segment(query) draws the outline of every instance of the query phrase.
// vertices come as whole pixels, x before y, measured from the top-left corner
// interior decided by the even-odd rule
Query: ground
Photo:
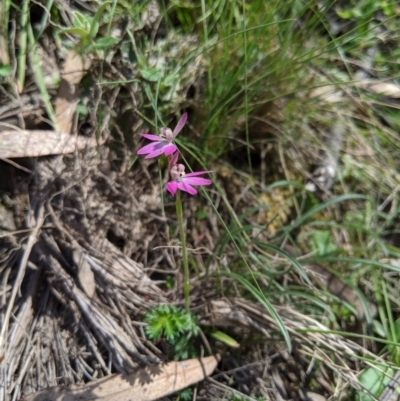
[[[392,400],[398,378],[399,354],[399,212],[397,196],[400,181],[398,147],[400,89],[398,85],[399,5],[366,0],[312,4],[294,1],[210,2],[105,1],[5,2],[0,5],[0,178],[1,257],[0,262],[0,400],[34,400],[75,398],[125,400],[143,390],[169,400]],[[136,151],[150,142],[139,133],[160,134],[161,127],[174,127],[185,112],[189,118],[175,139],[186,172],[204,170],[213,184],[198,188],[197,195],[181,192],[182,222],[175,197],[165,190],[171,168],[168,157],[146,159]],[[185,312],[185,252],[190,286],[190,313]],[[170,371],[183,371],[169,384]],[[126,394],[119,390],[129,382]]]

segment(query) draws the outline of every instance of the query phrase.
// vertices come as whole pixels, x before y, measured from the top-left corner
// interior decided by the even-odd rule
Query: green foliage
[[[11,75],[12,73],[12,69],[11,65],[0,65],[0,78],[5,77],[7,77]]]
[[[218,330],[214,330],[210,332],[210,335],[217,340],[233,348],[238,348],[240,345],[237,341],[225,333]]]
[[[394,344],[388,344],[388,348],[390,352],[391,356],[391,358],[396,365],[400,367],[400,349],[398,345],[392,345],[395,344],[399,344],[400,342],[400,319],[398,319],[392,323],[392,329],[388,336],[388,339]]]
[[[374,366],[368,368],[360,375],[359,380],[360,383],[369,393],[359,391],[357,394],[357,401],[372,401],[376,399],[381,394],[385,387],[390,381],[391,378],[394,374],[394,370],[388,366],[384,364],[374,362]]]
[[[174,288],[175,283],[175,279],[173,275],[168,275],[166,278],[166,283],[165,283],[168,290],[170,290]]]
[[[185,312],[179,308],[171,305],[160,305],[155,308],[146,314],[144,320],[148,325],[145,330],[149,338],[155,341],[159,340],[163,336],[169,341],[173,342],[177,340],[177,338],[186,333],[190,333],[197,337],[199,328],[198,328],[195,317],[190,313]]]
[[[179,392],[178,396],[176,399],[176,401],[191,401],[193,398],[193,391],[190,387]]]
[[[144,320],[148,325],[145,329],[147,336],[152,340],[156,341],[165,336],[171,347],[171,354],[175,360],[182,360],[198,356],[192,342],[193,338],[199,334],[199,329],[194,315],[189,312],[185,312],[176,306],[168,305],[159,305],[145,315]]]
[[[227,276],[229,276],[233,278],[243,285],[243,286],[259,303],[265,307],[272,317],[277,325],[285,341],[289,353],[291,352],[292,348],[291,340],[287,329],[281,317],[270,302],[265,296],[261,290],[259,286],[257,281],[255,281],[256,287],[249,281],[239,275],[235,273],[229,272],[222,272]]]
[[[393,74],[397,74],[397,70],[391,61],[397,59],[399,54],[398,44],[393,46],[382,46],[382,42],[385,43],[386,39],[382,40],[380,33],[382,27],[388,37],[392,36],[398,42],[398,35],[399,19],[398,6],[395,1],[375,0],[352,0],[351,2],[347,2],[336,8],[337,15],[343,20],[338,23],[344,23],[351,28],[348,32],[338,39],[338,45],[352,57],[363,59],[367,48],[374,49],[373,64],[376,69],[378,77],[387,77],[389,71]]]
[[[333,242],[332,236],[330,232],[329,231],[321,230],[316,230],[311,233],[311,238],[313,245],[317,250],[319,255],[324,255],[333,252],[336,248]]]
[[[347,3],[344,7],[337,10],[337,14],[344,19],[352,19],[358,23],[356,24],[360,24],[364,21],[371,22],[374,15],[380,11],[382,11],[386,17],[392,17],[396,15],[396,1],[389,2],[385,0],[377,0],[373,1],[369,0],[353,0]]]
[[[71,34],[79,37],[80,41],[79,50],[88,53],[96,51],[106,51],[111,48],[117,43],[118,43],[120,39],[109,36],[97,38],[100,25],[104,15],[108,7],[111,3],[107,1],[99,6],[94,16],[88,14],[84,14],[77,11],[74,12],[73,26],[68,28],[61,29],[58,34]]]

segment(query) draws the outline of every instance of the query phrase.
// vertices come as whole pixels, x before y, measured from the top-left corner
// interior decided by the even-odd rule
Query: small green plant
[[[336,249],[335,245],[334,245],[332,236],[330,232],[326,230],[316,230],[312,232],[311,237],[311,241],[314,247],[317,251],[318,255],[322,256],[330,253],[335,251]]]
[[[368,22],[369,24],[373,22],[373,16],[379,12],[381,12],[387,17],[394,17],[396,14],[396,2],[379,1],[361,0],[354,1],[348,2],[344,8],[338,8],[337,13],[342,19],[352,19],[356,21],[358,25],[364,22]]]
[[[193,391],[191,388],[187,388],[179,392],[178,397],[177,395],[176,401],[189,401],[193,399]]]
[[[109,36],[97,38],[98,33],[103,15],[110,3],[111,2],[105,2],[100,5],[96,13],[93,17],[76,11],[74,13],[73,26],[59,31],[59,34],[71,34],[79,37],[80,41],[81,50],[86,52],[86,53],[98,50],[106,51],[117,43],[119,39]]]
[[[148,338],[152,340],[157,341],[164,337],[168,342],[171,347],[171,353],[174,360],[182,360],[197,356],[197,353],[192,343],[193,338],[199,334],[199,328],[197,324],[195,316],[189,312],[186,312],[175,306],[169,305],[160,305],[147,313],[144,318],[144,322],[148,323],[145,329]]]

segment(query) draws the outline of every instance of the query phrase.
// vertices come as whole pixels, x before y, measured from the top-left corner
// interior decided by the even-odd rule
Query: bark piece
[[[89,383],[84,386],[55,387],[33,394],[21,399],[21,401],[87,401],[91,400],[112,401],[150,401],[158,399],[185,388],[204,379],[212,373],[216,367],[218,362],[218,358],[211,356],[205,358],[188,360],[179,362],[171,362],[165,365],[157,365],[143,368],[135,372],[128,375],[112,375]]]
[[[27,157],[35,157],[49,155],[65,154],[75,152],[73,151],[83,149],[87,146],[92,147],[96,146],[96,140],[93,138],[88,138],[80,136],[72,136],[60,132],[48,130],[8,130],[0,132],[0,159]]]

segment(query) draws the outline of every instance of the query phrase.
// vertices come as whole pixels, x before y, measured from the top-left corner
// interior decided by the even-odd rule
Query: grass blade
[[[47,89],[45,83],[40,63],[40,58],[36,50],[36,42],[31,25],[27,25],[27,29],[29,40],[30,51],[32,52],[33,68],[36,80],[37,85],[43,100],[47,114],[50,119],[53,123],[55,128],[56,119],[55,115]]]
[[[27,44],[28,27],[29,11],[29,0],[24,0],[22,5],[21,20],[20,18],[21,31],[19,37],[19,43],[18,66],[17,83],[18,93],[22,93],[24,88],[26,68]]]
[[[289,353],[291,352],[292,348],[290,337],[288,331],[281,318],[270,302],[266,298],[264,294],[246,279],[240,275],[232,272],[224,271],[220,273],[233,278],[242,284],[265,308],[268,311],[275,321],[285,340]]]

